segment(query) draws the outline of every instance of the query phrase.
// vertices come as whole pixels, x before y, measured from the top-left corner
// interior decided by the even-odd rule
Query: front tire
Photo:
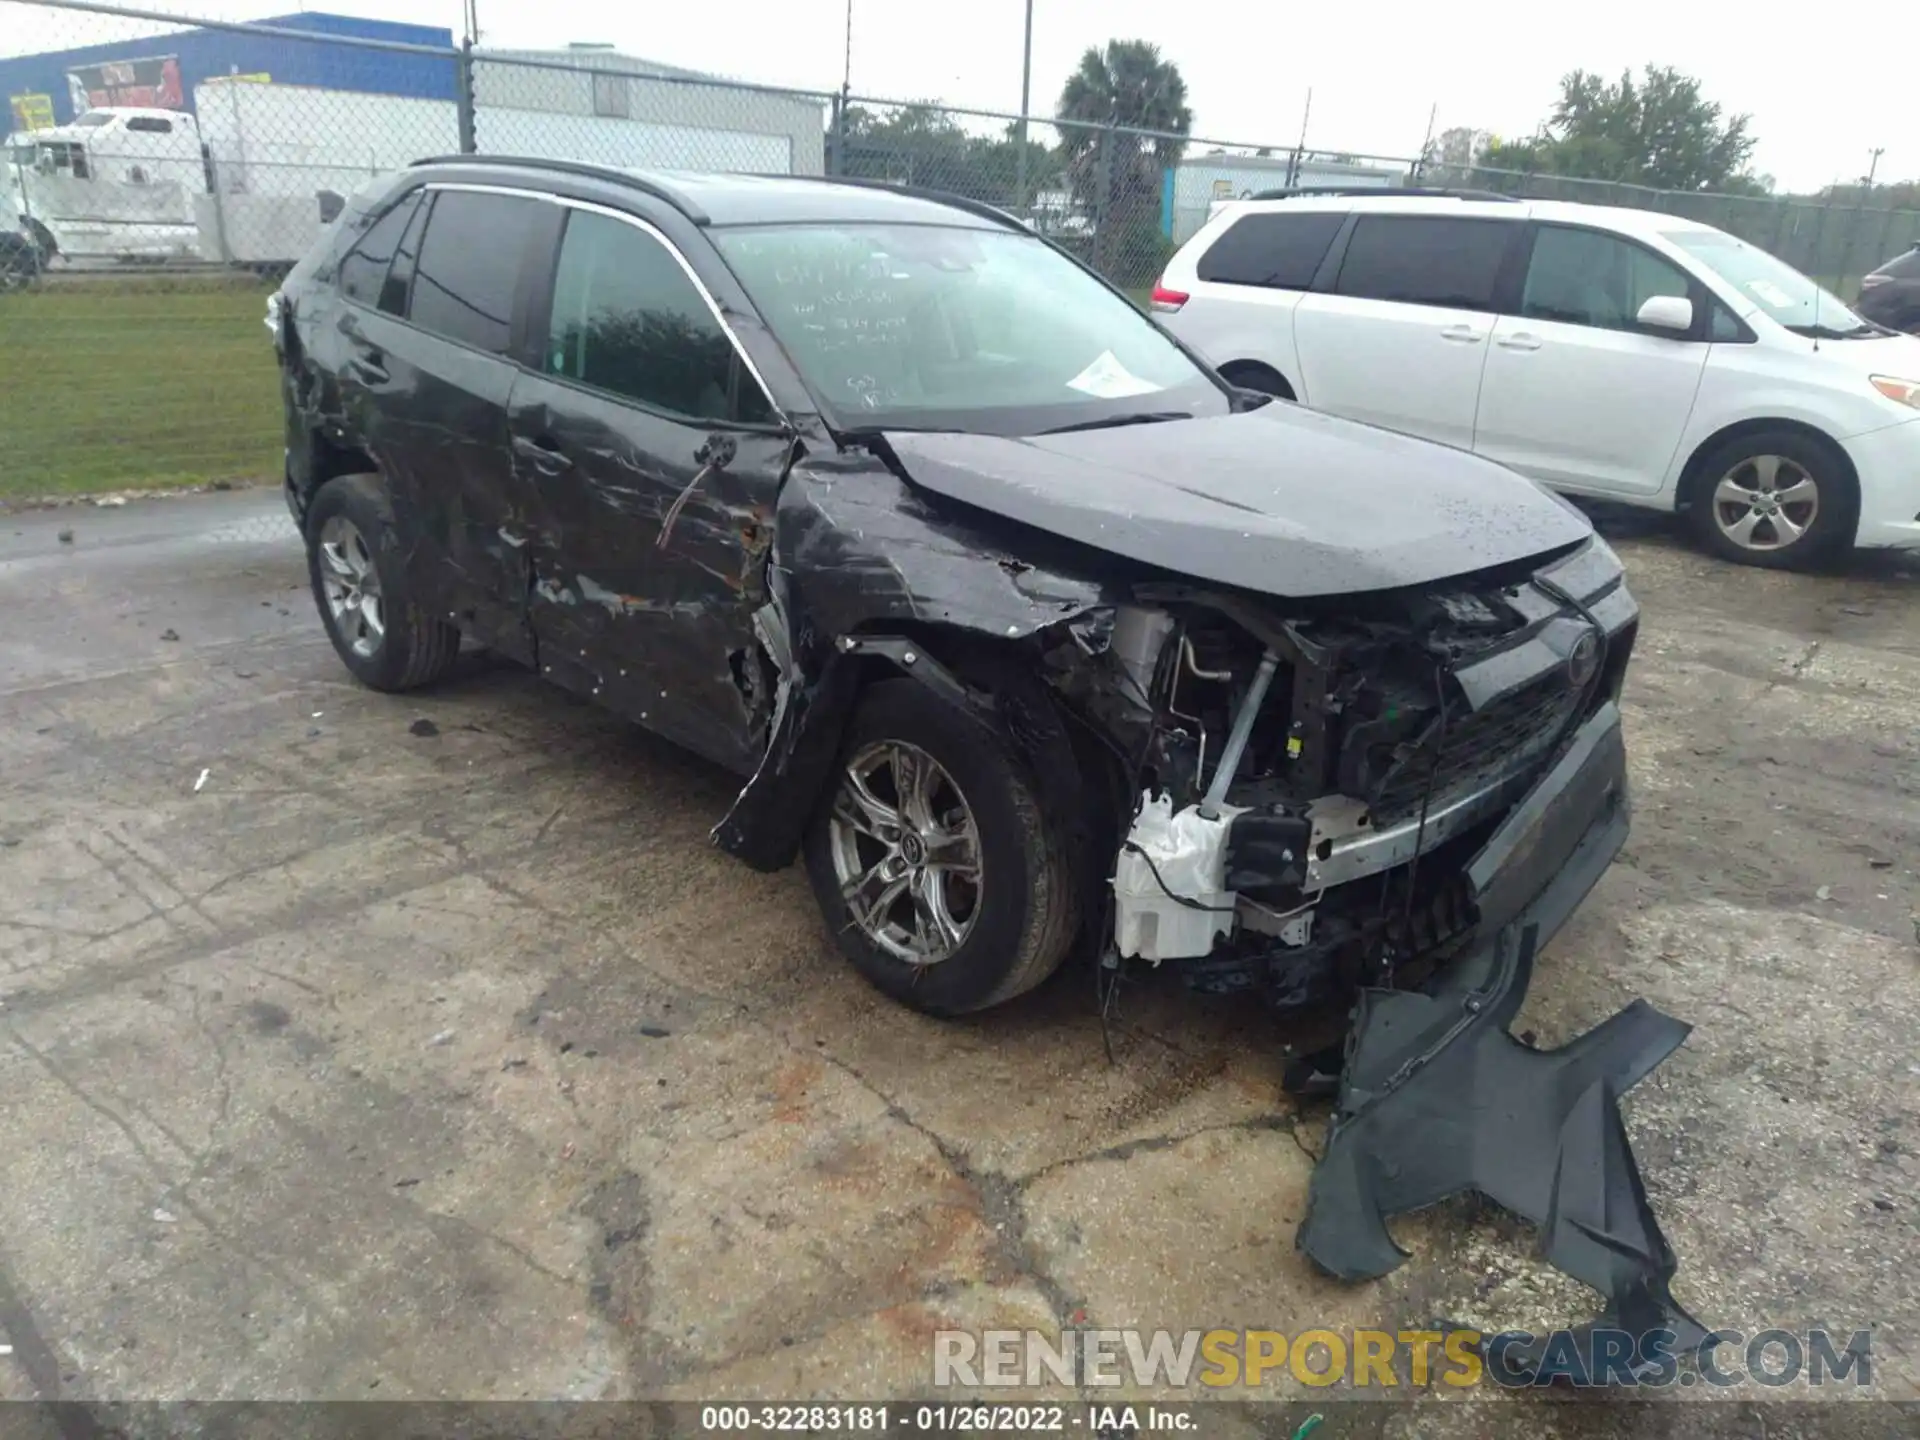
[[[1776,569],[1805,569],[1826,561],[1851,544],[1857,524],[1859,490],[1847,466],[1832,447],[1795,430],[1766,430],[1738,437],[1719,447],[1702,461],[1689,516],[1695,537],[1705,550],[1733,563]]]
[[[1024,763],[985,725],[938,698],[918,681],[898,678],[870,686],[860,697],[834,778],[805,834],[804,859],[822,913],[846,957],[878,990],[926,1014],[953,1016],[989,1008],[1036,987],[1060,965],[1076,931],[1077,905],[1063,829],[1044,814],[1033,779]]]
[[[309,508],[306,523],[310,581],[323,623],[340,659],[359,680],[378,691],[399,692],[430,684],[450,671],[458,657],[461,633],[454,625],[428,616],[415,601],[391,506],[379,475],[357,474],[331,479],[317,492]]]

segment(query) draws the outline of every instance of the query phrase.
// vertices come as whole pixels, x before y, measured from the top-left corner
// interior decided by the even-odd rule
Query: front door
[[[1615,234],[1554,224],[1537,230],[1516,315],[1502,316],[1494,330],[1483,379],[1473,449],[1547,484],[1598,493],[1647,494],[1661,487],[1687,426],[1709,354],[1706,295],[1678,267],[1650,250]],[[1696,309],[1692,332],[1661,331],[1637,323],[1639,308],[1654,295],[1688,298]]]
[[[511,394],[509,423],[516,468],[535,508],[531,617],[543,672],[722,764],[747,771],[760,757],[773,684],[754,636],[752,615],[767,598],[765,570],[775,500],[791,443],[704,292],[666,238],[642,221],[597,210],[569,209],[555,270],[540,373],[522,373]]]

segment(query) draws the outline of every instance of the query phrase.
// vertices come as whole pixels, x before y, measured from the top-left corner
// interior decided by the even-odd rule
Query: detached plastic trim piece
[[[1557,1051],[1534,1050],[1507,1030],[1528,991],[1538,940],[1538,923],[1509,926],[1459,960],[1431,993],[1370,990],[1362,994],[1324,1155],[1314,1173],[1297,1245],[1318,1267],[1344,1280],[1384,1276],[1405,1259],[1383,1222],[1470,1189],[1541,1226],[1543,1259],[1607,1296],[1606,1311],[1574,1332],[1585,1354],[1592,1330],[1622,1331],[1633,1339],[1621,1368],[1641,1376],[1699,1351],[1709,1334],[1669,1293],[1678,1263],[1653,1214],[1623,1126],[1618,1099],[1682,1043],[1692,1028],[1639,1000]],[[1528,1383],[1539,1376],[1544,1337],[1530,1345],[1505,1345],[1499,1357],[1505,1383]]]

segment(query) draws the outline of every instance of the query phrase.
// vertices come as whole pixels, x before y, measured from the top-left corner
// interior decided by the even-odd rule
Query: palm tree
[[[1090,46],[1064,86],[1057,109],[1058,120],[1082,122],[1070,128],[1069,145],[1086,136],[1085,126],[1119,126],[1183,137],[1191,131],[1192,113],[1186,102],[1186,87],[1176,65],[1161,58],[1158,47],[1148,42],[1114,40],[1102,50]],[[1150,146],[1163,164],[1175,164],[1184,149],[1184,139],[1141,140],[1141,145]]]
[[[1157,46],[1140,40],[1112,40],[1103,49],[1089,47],[1062,90],[1056,112],[1068,179],[1080,203],[1091,209],[1102,230],[1151,220],[1161,192],[1160,173],[1180,161],[1192,123],[1185,83],[1176,65],[1163,59]],[[1147,135],[1120,133],[1116,130],[1154,132]]]

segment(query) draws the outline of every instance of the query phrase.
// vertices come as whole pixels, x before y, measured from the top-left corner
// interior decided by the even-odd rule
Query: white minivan
[[[1709,226],[1654,212],[1426,191],[1376,195],[1304,193],[1228,204],[1176,252],[1151,303],[1162,323],[1239,385],[1478,453],[1564,492],[1686,512],[1705,546],[1731,560],[1780,568],[1806,564],[1846,547],[1920,547],[1920,339],[1885,331],[1769,253]]]

